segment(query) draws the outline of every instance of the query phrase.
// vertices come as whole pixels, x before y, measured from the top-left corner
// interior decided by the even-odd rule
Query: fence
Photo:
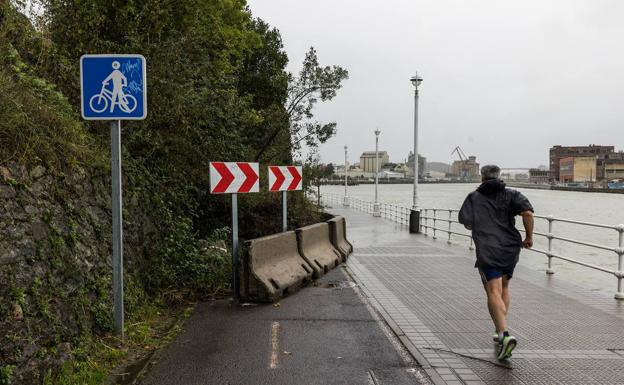
[[[534,231],[534,237],[541,237],[547,240],[547,250],[534,247],[527,250],[544,255],[548,258],[547,274],[554,274],[552,263],[553,258],[561,260],[613,275],[617,278],[617,291],[614,297],[618,299],[624,299],[624,224],[610,225],[559,218],[552,216],[534,215],[536,220],[547,221],[548,233]],[[457,217],[459,210],[455,209],[431,208],[421,208],[421,231],[426,236],[431,236],[435,239],[439,239],[439,234],[443,233],[448,243],[452,243],[453,236],[468,238],[470,250],[474,249],[472,235],[459,222]],[[553,251],[553,241],[568,243],[585,246],[591,248],[613,252],[617,257],[617,270],[607,268],[558,254]],[[553,230],[556,222],[609,230],[616,232],[618,239],[617,246],[609,246],[566,237],[555,234]],[[381,216],[399,224],[403,226],[409,226],[410,208],[401,205],[380,203]],[[350,198],[350,205],[353,209],[367,213],[372,215],[374,203],[355,198]],[[338,195],[326,193],[321,198],[323,203],[343,205],[343,197]]]

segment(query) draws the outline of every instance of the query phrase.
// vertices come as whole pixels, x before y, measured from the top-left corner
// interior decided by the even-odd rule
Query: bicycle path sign
[[[83,55],[80,60],[81,90],[81,105],[82,117],[87,120],[141,120],[146,118],[147,110],[146,62],[142,55],[128,54],[101,54],[99,55]]]

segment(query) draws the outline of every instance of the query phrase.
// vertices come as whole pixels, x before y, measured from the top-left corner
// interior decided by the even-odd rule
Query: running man
[[[103,80],[102,84],[106,86],[111,79],[113,84],[111,99],[111,103],[110,112],[112,113],[116,104],[118,104],[123,111],[127,112],[129,109],[126,102],[124,93],[123,88],[127,86],[127,79],[123,73],[119,69],[121,64],[117,61],[113,61],[112,65],[113,71],[107,78]]]
[[[521,247],[531,248],[533,244],[533,207],[527,198],[518,191],[506,188],[505,184],[500,178],[500,168],[495,165],[486,165],[481,169],[482,183],[476,190],[468,195],[463,204],[459,213],[459,222],[471,231],[476,248],[476,261],[475,266],[479,271],[487,296],[488,309],[496,329],[494,341],[498,342],[498,359],[503,360],[509,358],[517,344],[517,339],[508,333],[507,318],[510,302],[509,280],[512,278],[514,269],[518,261]],[[515,215],[521,215],[526,233],[524,241],[515,226]]]

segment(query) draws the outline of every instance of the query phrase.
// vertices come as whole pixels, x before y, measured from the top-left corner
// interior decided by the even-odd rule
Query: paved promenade
[[[491,335],[494,329],[487,310],[483,288],[475,268],[473,252],[463,246],[449,245],[445,240],[409,234],[406,228],[392,222],[336,205],[327,211],[347,217],[348,237],[355,249],[347,265],[365,293],[386,319],[391,327],[437,384],[505,384],[624,384],[624,302],[614,300],[610,294],[590,291],[525,267],[520,263],[511,282],[512,297],[509,318],[510,332],[518,338],[519,344],[510,361],[503,363],[496,360]]]

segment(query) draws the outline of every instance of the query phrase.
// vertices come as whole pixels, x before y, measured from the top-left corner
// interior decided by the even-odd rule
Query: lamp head
[[[348,148],[345,144],[344,149],[346,152]]]
[[[412,77],[411,76],[410,80],[412,84],[416,87],[418,87],[421,83],[423,80],[423,78],[417,75],[416,75]]]
[[[380,132],[379,128],[378,130],[377,128],[374,132],[376,136],[379,136]]]

